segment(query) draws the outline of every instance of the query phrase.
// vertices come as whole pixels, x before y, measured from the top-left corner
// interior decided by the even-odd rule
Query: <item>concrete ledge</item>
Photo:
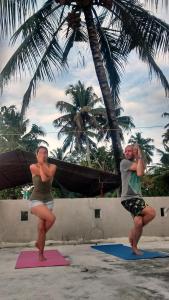
[[[130,228],[132,224],[132,219],[128,212],[122,207],[119,198],[76,198],[72,199],[54,199],[54,212],[56,215],[56,222],[54,226],[48,234],[47,238],[50,240],[66,242],[71,241],[80,241],[81,244],[87,241],[119,237],[127,237]],[[18,243],[29,242],[36,239],[37,229],[37,218],[30,213],[27,200],[24,200],[0,200],[0,241],[5,242]],[[155,220],[144,229],[144,236],[150,236],[165,237],[169,236],[169,215],[167,216],[166,208],[169,208],[169,197],[157,197],[153,198],[145,198],[146,202],[156,209],[157,215]],[[21,212],[25,212],[28,212],[28,221],[21,221]],[[164,212],[165,216],[161,216],[161,212]]]

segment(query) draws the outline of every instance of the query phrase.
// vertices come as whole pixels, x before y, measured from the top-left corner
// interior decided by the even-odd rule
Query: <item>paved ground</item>
[[[89,244],[65,245],[55,244],[51,246],[47,246],[46,249],[57,249],[71,260],[71,265],[67,267],[58,267],[30,269],[14,270],[16,259],[20,251],[28,249],[32,244],[22,246],[20,245],[0,244],[0,300],[79,300],[83,299],[100,300],[154,300],[169,299],[169,258],[156,259],[150,260],[131,261],[127,262],[91,249]],[[140,245],[143,249],[160,250],[169,252],[169,238],[165,239],[161,238],[142,238]],[[127,239],[111,239],[110,242],[122,242],[127,243]]]

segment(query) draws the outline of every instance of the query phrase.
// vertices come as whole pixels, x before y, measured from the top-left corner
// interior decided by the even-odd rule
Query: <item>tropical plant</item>
[[[70,151],[77,150],[84,153],[86,152],[87,156],[88,164],[91,165],[90,158],[90,151],[94,146],[96,149],[96,143],[92,140],[98,136],[93,130],[99,128],[99,124],[97,121],[96,117],[100,112],[100,108],[95,108],[95,105],[101,101],[101,100],[94,92],[92,87],[87,87],[79,81],[76,85],[71,85],[66,89],[65,94],[70,96],[72,102],[61,101],[57,101],[56,108],[62,113],[66,113],[56,119],[55,119],[53,123],[55,128],[60,128],[58,134],[58,138],[65,136],[63,147],[63,153],[70,147]]]
[[[161,156],[160,160],[160,164],[161,163],[163,167],[168,167],[169,169],[169,148],[168,151],[163,151],[159,149],[157,149],[157,151],[160,155]]]
[[[169,194],[169,151],[163,151],[159,149],[156,149],[158,153],[161,157],[160,158],[160,163],[158,163],[148,168],[148,169],[145,176],[143,177],[142,181],[143,195],[146,196],[168,196]]]
[[[46,135],[45,134],[42,128],[34,124],[32,124],[31,128],[27,133],[27,128],[29,123],[29,119],[23,119],[21,116],[20,112],[17,111],[15,106],[13,105],[8,107],[4,106],[0,107],[0,152],[13,151],[11,150],[19,149],[23,149],[25,150],[34,152],[40,144],[44,144],[48,146],[48,143],[42,139],[40,138]]]
[[[163,143],[165,150],[169,151],[169,123],[167,123],[164,128],[166,129],[166,132],[162,135],[163,139]],[[169,119],[169,113],[166,112],[162,114],[162,117],[168,117]]]
[[[114,168],[115,164],[114,158],[112,154],[112,151],[107,149],[106,148],[105,146],[101,146],[96,149],[93,149],[91,153],[91,157],[92,165],[93,168],[100,169],[106,171],[114,172]]]
[[[58,148],[55,150],[54,148],[51,152],[50,150],[50,156],[55,159],[62,160],[66,160],[67,158],[67,157],[64,152],[62,148]]]
[[[21,41],[20,45],[1,72],[1,86],[6,85],[13,75],[21,74],[22,70],[27,70],[31,72],[32,78],[23,98],[22,113],[23,115],[30,102],[31,95],[35,93],[38,81],[47,78],[51,81],[55,76],[52,66],[59,71],[66,67],[69,53],[76,42],[89,42],[98,80],[101,90],[106,109],[109,125],[111,137],[117,172],[119,172],[119,166],[122,154],[122,150],[120,138],[120,133],[115,112],[116,105],[119,101],[119,88],[123,66],[130,52],[135,48],[140,59],[148,64],[150,72],[150,76],[153,70],[160,80],[168,95],[169,89],[169,85],[164,75],[154,60],[160,51],[165,54],[169,51],[169,25],[152,15],[142,7],[138,0],[79,0],[75,1],[67,0],[47,0],[40,9],[27,18],[14,34],[11,42]],[[2,33],[5,33],[6,29],[16,28],[16,24],[25,20],[25,17],[29,10],[35,11],[35,7],[36,1],[31,0],[27,1],[23,0],[11,1],[7,0],[0,3],[1,7],[0,12],[2,28]]]
[[[169,170],[165,169],[164,169],[161,167],[156,166],[156,169],[153,174],[147,174],[143,176],[142,181],[142,190],[143,196],[147,196],[151,197],[156,196],[169,196],[169,183],[168,185],[169,179]]]
[[[168,3],[169,5],[168,0],[159,0],[161,1],[157,0],[144,0],[144,2],[147,6],[147,4],[152,8],[154,9],[155,7],[156,11],[159,7],[160,4],[162,7],[165,5],[165,9],[168,10]]]
[[[114,158],[111,150],[104,146],[100,146],[102,147],[92,148],[90,154],[91,163],[90,167],[101,170],[106,171],[114,172],[114,168],[115,164]],[[78,164],[82,166],[88,166],[88,162],[85,155],[84,156],[85,153],[74,150],[73,152],[67,154],[67,162]]]
[[[120,113],[124,111],[122,107],[118,106],[117,107],[115,110],[116,116],[119,126],[120,137],[123,142],[124,140],[123,132],[125,132],[129,133],[131,130],[131,129],[135,127],[134,123],[133,122],[133,118],[129,116],[123,115]],[[105,108],[101,107],[103,108],[100,108],[100,112],[96,119],[97,119],[98,122],[102,129],[98,133],[98,141],[107,140],[107,141],[111,139],[110,132],[108,122],[108,120]]]
[[[25,21],[28,15],[30,15],[35,12],[38,6],[38,1],[36,0],[12,0],[14,1],[8,0],[2,0],[4,1],[0,1],[0,36],[6,38],[7,35],[10,35],[16,30],[17,26]],[[168,10],[168,0],[144,0],[145,5],[149,4],[153,9],[155,6],[156,10],[159,4],[159,3],[163,5],[165,4],[166,9]]]
[[[128,142],[129,143],[134,144],[138,144],[141,148],[142,149],[145,156],[145,159],[148,164],[150,164],[151,161],[152,163],[152,157],[154,154],[155,147],[152,143],[154,142],[154,140],[150,138],[144,138],[143,139],[142,134],[141,132],[137,132],[136,134],[135,132],[135,137],[133,134],[130,138]]]

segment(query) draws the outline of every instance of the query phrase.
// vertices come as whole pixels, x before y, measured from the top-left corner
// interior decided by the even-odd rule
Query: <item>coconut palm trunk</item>
[[[89,140],[86,134],[86,151],[87,149],[86,154],[88,165],[90,168],[91,166],[91,162],[90,155],[90,151]]]
[[[115,112],[115,105],[114,105],[108,81],[106,74],[105,68],[103,62],[102,56],[100,51],[100,47],[98,39],[97,31],[95,26],[91,9],[89,6],[88,6],[83,9],[85,17],[88,33],[91,51],[97,76],[101,90],[107,113],[109,124],[109,126],[111,137],[113,149],[113,152],[115,160],[115,170],[118,175],[120,172],[120,161],[122,157],[122,148],[120,138],[120,131],[116,117]]]

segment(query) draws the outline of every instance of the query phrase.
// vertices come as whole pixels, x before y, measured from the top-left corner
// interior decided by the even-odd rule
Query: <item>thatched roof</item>
[[[81,166],[62,161],[49,158],[49,162],[57,165],[58,169],[54,179],[53,186],[57,186],[60,185],[70,191],[76,192],[88,196],[93,196],[101,194],[101,188],[104,193],[110,190],[115,189],[120,186],[120,180],[119,176],[115,175],[110,172],[106,172],[91,168]],[[28,184],[32,183],[31,174],[29,169],[29,165],[36,162],[35,154],[29,152],[18,150],[13,151],[0,154],[0,190],[7,188]]]

